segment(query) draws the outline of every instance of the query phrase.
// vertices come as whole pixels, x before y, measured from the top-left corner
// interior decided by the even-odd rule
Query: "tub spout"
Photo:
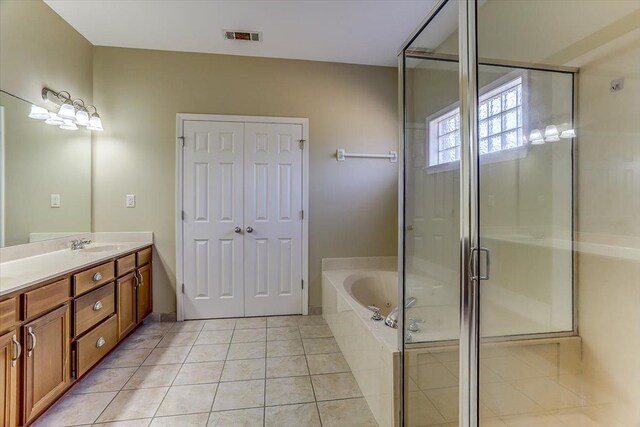
[[[389,314],[385,319],[385,324],[392,328],[397,329],[398,325],[397,326],[398,310],[398,306],[396,306]],[[415,297],[410,297],[405,300],[404,308],[407,309],[415,305],[417,301]]]

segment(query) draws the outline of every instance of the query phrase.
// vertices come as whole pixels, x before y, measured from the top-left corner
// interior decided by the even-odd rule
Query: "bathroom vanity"
[[[30,424],[113,349],[152,312],[152,245],[146,242],[97,243],[78,250],[65,249],[0,263],[0,363],[2,370],[0,377],[0,418],[3,426],[11,427]]]

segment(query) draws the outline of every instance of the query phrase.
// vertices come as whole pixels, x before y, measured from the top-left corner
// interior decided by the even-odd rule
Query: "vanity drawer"
[[[9,330],[14,328],[18,319],[18,313],[16,305],[16,299],[17,298],[13,297],[0,302],[0,335],[5,331]]]
[[[59,281],[49,284],[24,294],[24,320],[33,318],[69,301],[69,279],[64,279]]]
[[[127,256],[120,258],[116,260],[116,276],[119,277],[125,274],[134,270],[136,266],[136,254],[132,254]]]
[[[90,329],[104,319],[115,313],[115,285],[113,282],[100,288],[96,289],[85,295],[76,299],[74,302],[75,323],[74,321],[74,336],[78,336]]]
[[[97,362],[109,352],[117,343],[117,316],[114,315],[81,338],[77,340],[76,344],[77,370],[77,378],[79,378],[85,373]]]
[[[137,252],[137,266],[141,266],[150,262],[151,262],[152,255],[152,251],[151,247],[149,247]]]
[[[104,284],[114,279],[114,262],[112,261],[74,275],[73,277],[74,289],[74,295],[77,296],[83,294]]]

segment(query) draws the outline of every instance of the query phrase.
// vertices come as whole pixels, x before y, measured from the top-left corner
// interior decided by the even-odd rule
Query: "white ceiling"
[[[129,0],[125,1],[107,0],[44,0],[47,4],[94,45],[282,58],[393,66],[397,64],[396,55],[400,46],[433,7],[435,0],[401,0],[361,1],[357,0],[291,1],[257,1]],[[255,43],[223,39],[222,29],[263,31],[263,42]]]

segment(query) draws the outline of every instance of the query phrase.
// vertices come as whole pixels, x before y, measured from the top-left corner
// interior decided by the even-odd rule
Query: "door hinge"
[[[304,289],[304,280],[301,280],[301,288]]]
[[[176,137],[180,140],[181,140],[181,147],[184,147],[185,145],[185,137],[183,136],[178,136],[180,137]]]
[[[304,220],[304,210],[301,210],[300,213],[300,219],[303,220]]]
[[[184,282],[181,286],[181,291],[183,295],[185,292],[185,287]]]
[[[302,139],[300,140],[299,141],[299,146],[302,151],[304,148],[304,143],[307,141],[303,139]]]
[[[183,209],[181,212],[181,220],[184,221],[185,219],[185,213]]]

